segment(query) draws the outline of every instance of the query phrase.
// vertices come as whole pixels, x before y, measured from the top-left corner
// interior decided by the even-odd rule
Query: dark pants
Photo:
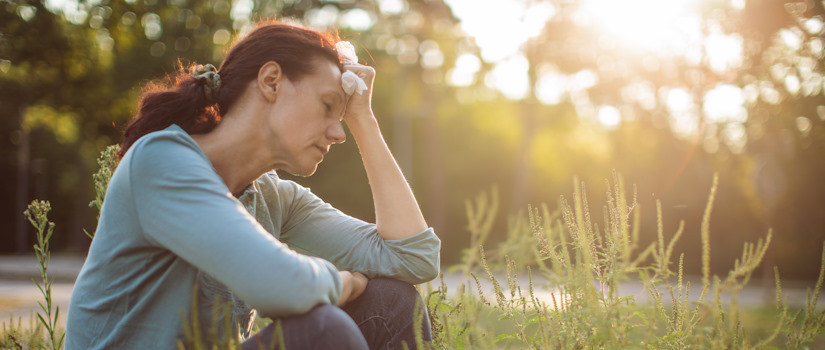
[[[409,349],[415,349],[414,325],[416,304],[424,312],[421,327],[422,337],[425,342],[431,342],[430,325],[426,309],[422,304],[421,298],[413,286],[396,280],[384,278],[377,278],[369,281],[365,290],[357,299],[347,304],[342,308],[327,304],[319,305],[305,314],[280,318],[286,349],[402,349],[402,341],[406,343]],[[250,338],[242,344],[243,349],[269,349],[274,340],[275,322]]]

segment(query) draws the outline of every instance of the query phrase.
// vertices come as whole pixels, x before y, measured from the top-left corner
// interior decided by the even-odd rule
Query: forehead
[[[326,60],[318,59],[313,63],[314,67],[312,72],[301,78],[299,84],[304,85],[304,88],[308,88],[316,91],[321,94],[328,93],[338,94],[339,92],[343,94],[343,89],[341,86],[341,72],[338,66],[335,64]]]

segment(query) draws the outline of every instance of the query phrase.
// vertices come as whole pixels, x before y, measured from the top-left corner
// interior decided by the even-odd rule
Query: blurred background
[[[555,210],[560,195],[571,196],[574,176],[585,182],[594,217],[601,217],[607,180],[614,169],[623,176],[630,194],[635,183],[642,220],[641,240],[656,239],[656,199],[662,200],[665,234],[669,238],[684,219],[686,231],[676,250],[686,252],[685,268],[696,273],[700,266],[700,223],[715,172],[721,180],[711,222],[712,265],[717,274],[731,267],[746,241],[754,242],[773,228],[774,239],[763,266],[778,265],[784,279],[816,279],[825,232],[825,1],[737,0],[394,0],[266,1],[244,0],[0,1],[0,6],[0,180],[0,254],[31,254],[34,235],[21,213],[33,198],[50,200],[57,228],[52,245],[56,252],[83,256],[90,242],[82,230],[94,231],[97,211],[87,205],[94,197],[92,178],[98,154],[108,145],[120,142],[121,130],[136,110],[136,97],[144,84],[174,71],[177,61],[219,64],[229,45],[258,19],[277,19],[318,29],[334,28],[355,45],[362,63],[376,66],[374,108],[386,139],[413,188],[428,220],[443,241],[442,265],[455,263],[469,243],[464,202],[482,191],[498,190],[501,204],[490,245],[505,238],[509,220],[526,211],[528,204],[546,203]],[[369,221],[374,218],[371,196],[357,148],[351,140],[334,148],[313,177],[295,179],[344,212]]]

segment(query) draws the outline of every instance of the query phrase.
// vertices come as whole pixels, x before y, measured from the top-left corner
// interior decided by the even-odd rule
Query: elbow
[[[416,271],[410,274],[411,275],[409,279],[406,279],[406,283],[407,282],[414,285],[428,282],[433,280],[438,277],[440,272],[438,268],[437,268],[418,271]]]
[[[425,283],[431,281],[435,279],[439,276],[440,272],[440,265],[437,261],[436,264],[433,265],[429,268],[421,272],[421,281],[416,283]]]
[[[439,277],[440,271],[440,249],[433,252],[433,254],[426,259],[425,258],[416,270],[410,271],[413,278],[410,282],[413,284],[419,284],[431,281]]]
[[[403,241],[395,241],[391,243],[390,248],[394,255],[390,260],[394,262],[395,265],[386,277],[391,277],[412,284],[419,284],[431,281],[437,278],[440,273],[440,263],[441,241],[430,228],[415,236],[407,238]]]
[[[433,280],[439,277],[441,271],[440,270],[440,252],[439,252],[436,259],[435,263],[426,271],[425,270],[425,275],[424,277],[429,281]]]
[[[419,272],[419,276],[421,277],[421,281],[417,283],[423,283],[431,281],[439,277],[440,271],[440,255],[441,241],[435,236],[434,244],[432,244],[428,259],[426,259],[426,263],[421,265],[422,267]]]

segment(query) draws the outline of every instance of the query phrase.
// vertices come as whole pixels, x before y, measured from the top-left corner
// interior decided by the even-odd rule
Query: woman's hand
[[[366,288],[368,280],[364,274],[358,272],[339,271],[343,286],[343,290],[337,304],[338,307],[342,307],[346,304],[354,300],[360,296]]]
[[[345,121],[357,145],[363,161],[373,196],[373,203],[376,210],[376,225],[379,235],[383,238],[389,240],[403,239],[422,232],[428,227],[410,187],[383,138],[377,121],[371,108],[371,101],[375,71],[372,67],[356,64],[344,65],[345,69],[354,73],[364,80],[367,90],[361,95],[355,93],[349,98],[344,116]]]
[[[358,64],[344,65],[345,70],[351,71],[360,77],[367,84],[367,90],[360,94],[354,92],[349,98],[344,116],[344,119],[348,125],[364,119],[365,118],[368,120],[375,119],[371,107],[371,101],[375,71],[373,67]]]

